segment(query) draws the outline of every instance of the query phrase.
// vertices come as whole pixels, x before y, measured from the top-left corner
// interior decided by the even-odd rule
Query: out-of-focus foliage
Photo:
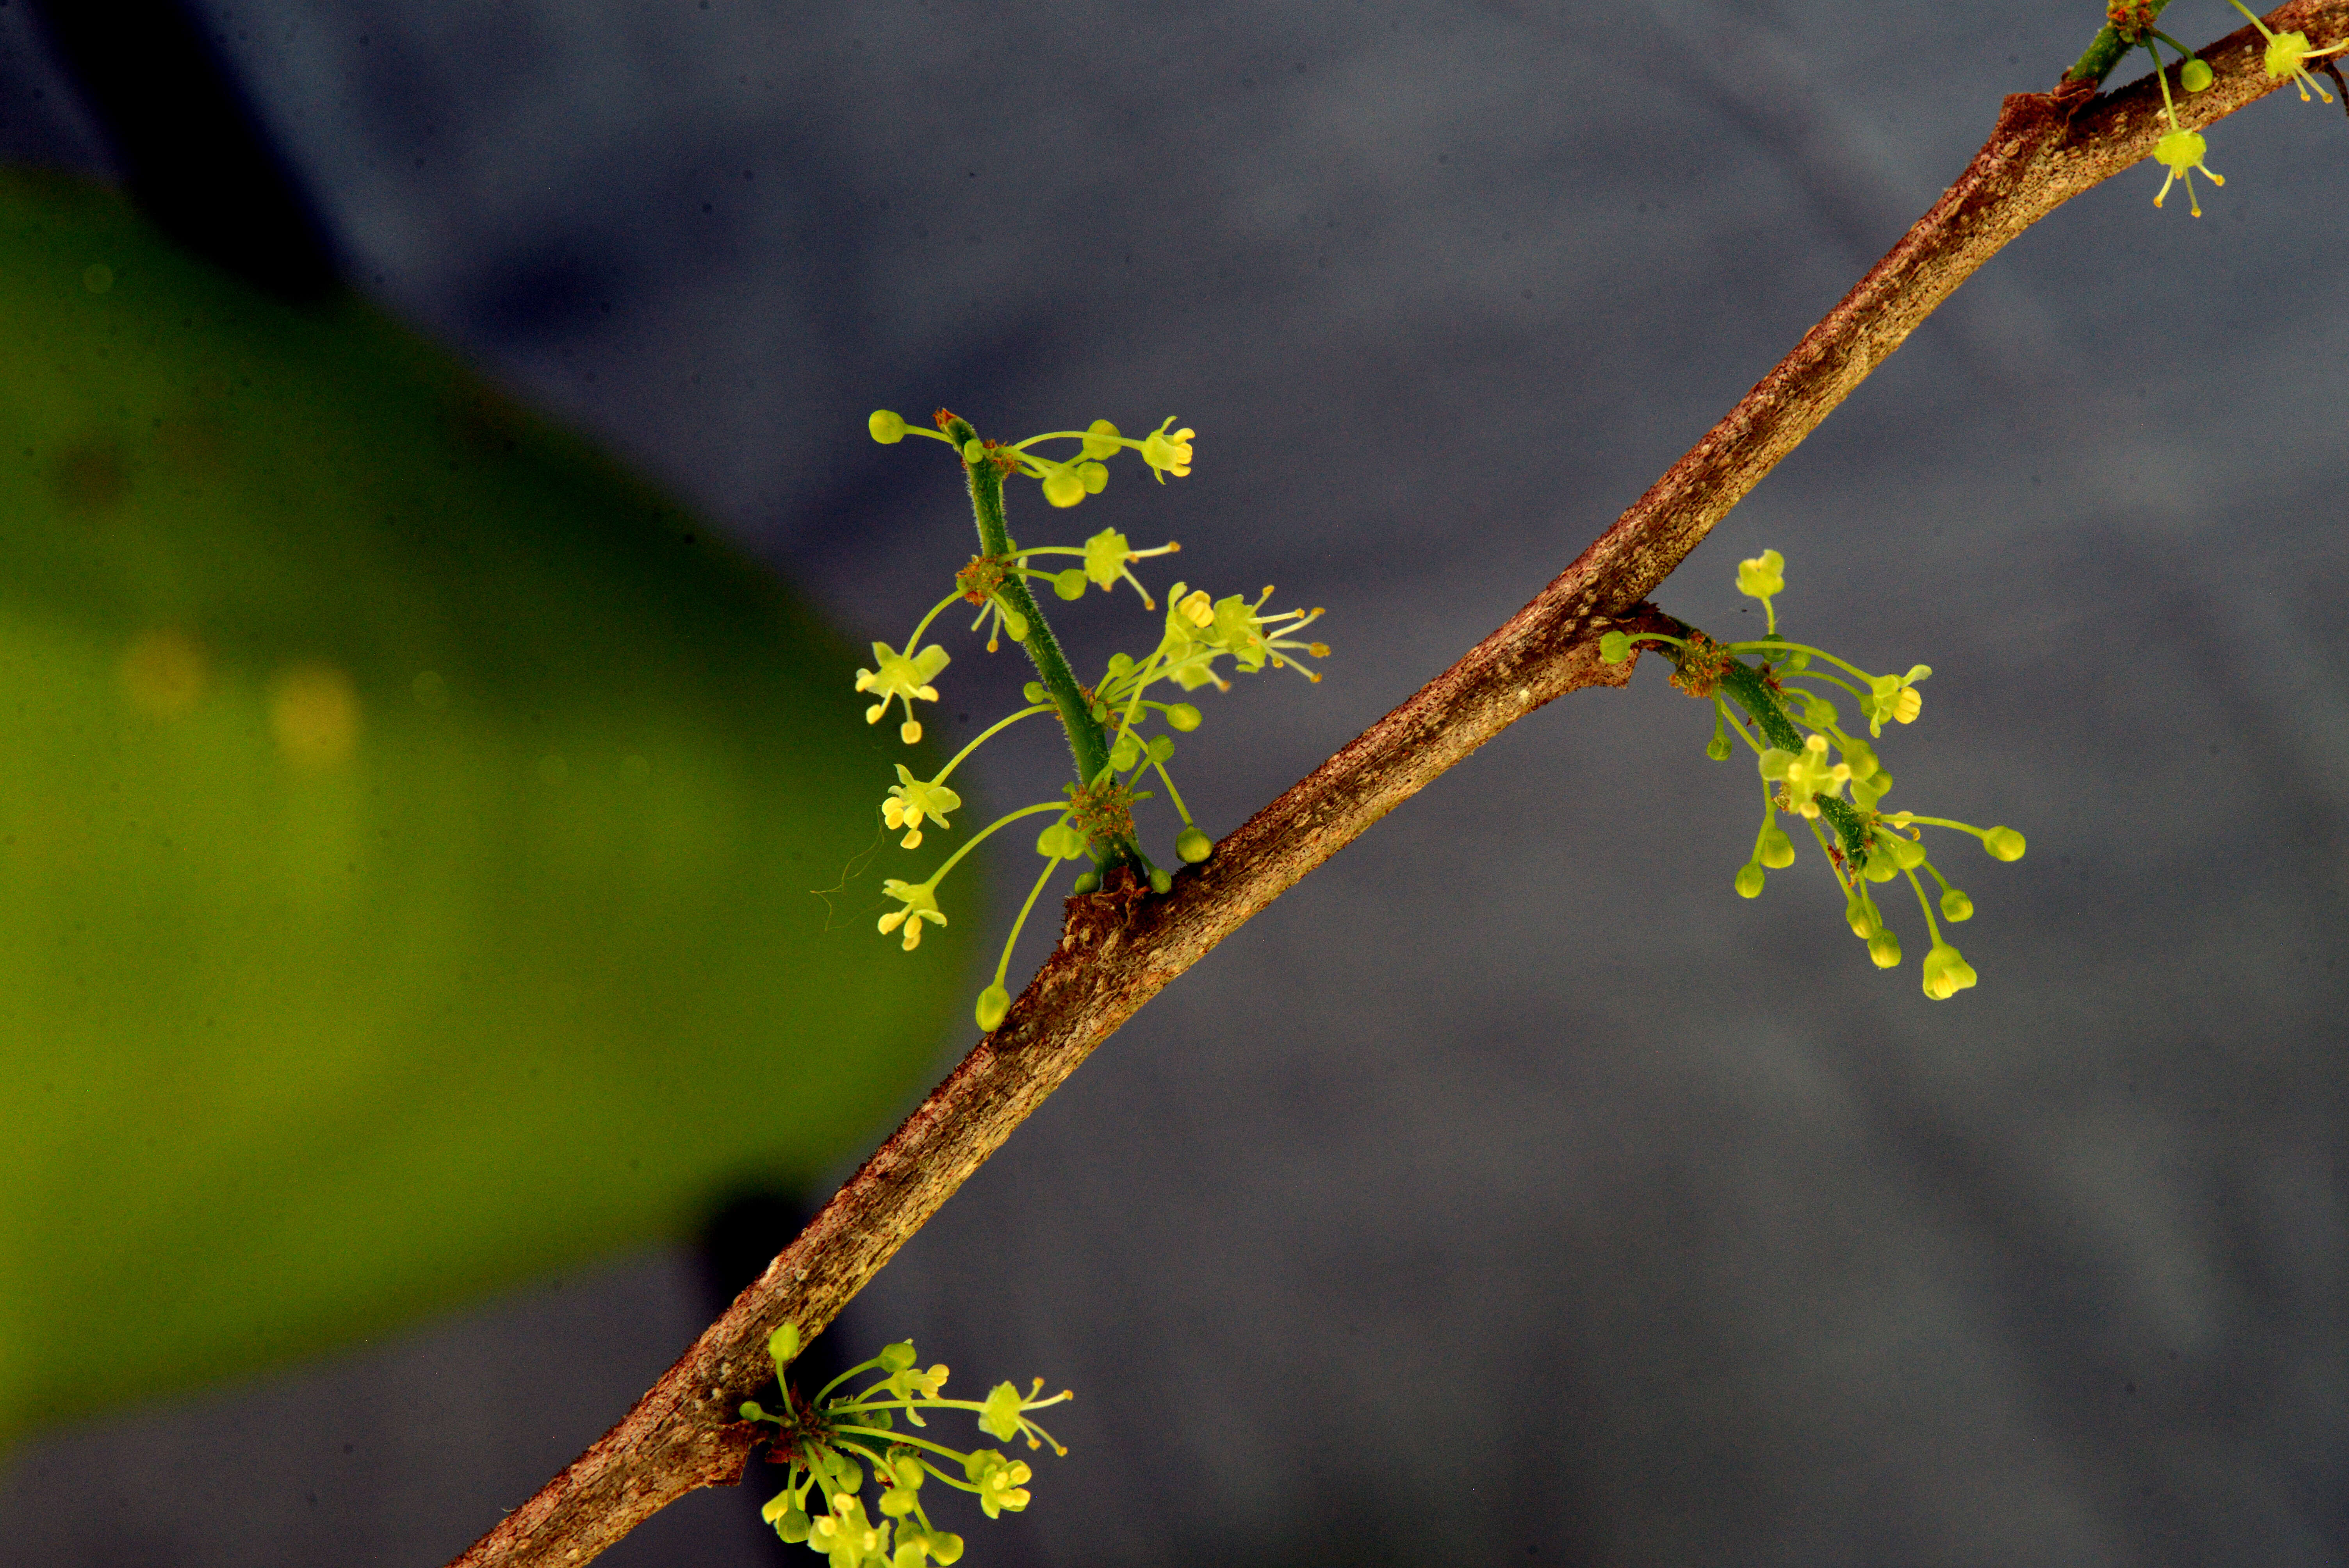
[[[23,175],[0,175],[0,1439],[27,1425],[353,1340],[510,1282],[680,1228],[724,1182],[752,1173],[803,1178],[853,1149],[923,1071],[964,979],[959,926],[914,961],[872,935],[872,884],[817,900],[877,838],[869,752],[895,739],[866,728],[848,682],[855,656],[780,586],[585,449],[525,418],[440,354],[355,302],[304,312],[277,305],[169,248],[109,192]]]

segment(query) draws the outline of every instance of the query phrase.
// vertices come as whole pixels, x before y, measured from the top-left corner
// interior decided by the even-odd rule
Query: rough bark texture
[[[452,1568],[579,1563],[595,1556],[651,1513],[697,1487],[738,1480],[754,1438],[733,1411],[771,1377],[764,1339],[787,1319],[812,1339],[1031,1111],[1143,1004],[1305,874],[1510,724],[1559,696],[1589,685],[1622,685],[1630,669],[1599,664],[1598,634],[1646,620],[1645,599],[1730,510],[1982,263],[2056,206],[2147,158],[2166,127],[2158,88],[2149,77],[2106,98],[2080,91],[2008,97],[1989,141],[1930,211],[1736,407],[1514,618],[1217,846],[1212,861],[1180,876],[1171,896],[1139,898],[1128,887],[1070,901],[1062,941],[1008,1016],[612,1431],[454,1563]],[[2200,52],[2218,74],[2213,87],[2190,98],[2171,86],[2189,129],[2228,116],[2276,88],[2261,68],[2264,41],[2248,26]],[[2305,31],[2320,47],[2349,30],[2349,0],[2302,0],[2269,15],[2271,29]]]

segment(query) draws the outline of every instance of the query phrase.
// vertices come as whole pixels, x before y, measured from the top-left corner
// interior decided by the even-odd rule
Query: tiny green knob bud
[[[1078,465],[1075,472],[1087,494],[1098,494],[1104,490],[1109,475],[1104,465],[1097,461],[1087,461]]]
[[[1898,966],[1901,961],[1901,948],[1896,934],[1888,929],[1881,929],[1869,940],[1868,949],[1871,959],[1878,967],[1887,969]]]
[[[797,1544],[805,1542],[811,1533],[812,1522],[806,1512],[801,1509],[787,1506],[771,1519],[781,1541],[789,1544]],[[788,1501],[790,1493],[781,1493],[777,1501]]]
[[[1149,882],[1154,892],[1161,895],[1170,892],[1173,882],[1173,874],[1164,868],[1153,868],[1149,875]]]
[[[1945,890],[1940,901],[1940,908],[1944,918],[1952,923],[1961,923],[1971,918],[1975,909],[1969,895],[1960,889],[1952,887]]]
[[[1730,758],[1732,748],[1730,739],[1722,722],[1717,719],[1716,727],[1705,748],[1705,754],[1709,758],[1717,762],[1724,762]]]
[[[1072,892],[1079,896],[1089,895],[1097,892],[1102,883],[1099,871],[1089,871],[1078,876],[1072,885]]]
[[[1177,855],[1186,863],[1198,864],[1208,859],[1214,848],[1212,841],[1203,830],[1195,825],[1185,828],[1176,841]]]
[[[1082,598],[1088,585],[1087,575],[1081,567],[1074,567],[1056,574],[1053,579],[1054,591],[1059,597],[1067,601],[1074,601]],[[1040,693],[1041,687],[1034,687]]]
[[[884,1492],[879,1501],[879,1511],[886,1517],[901,1519],[913,1511],[918,1504],[918,1498],[909,1490],[893,1489]]]
[[[1144,748],[1145,755],[1154,762],[1162,765],[1173,757],[1175,748],[1171,737],[1161,735],[1151,739]]]
[[[2180,83],[2189,93],[2198,93],[2207,89],[2215,78],[2212,67],[2205,61],[2198,57],[2188,60],[2180,70]]]
[[[1111,750],[1110,758],[1112,769],[1119,772],[1128,771],[1135,766],[1140,758],[1141,744],[1130,730],[1121,734]]]
[[[900,415],[889,410],[875,410],[868,418],[868,428],[874,439],[880,444],[895,444],[903,440],[906,431],[906,424]]]
[[[1201,711],[1194,706],[1185,703],[1169,705],[1165,714],[1165,720],[1169,727],[1178,731],[1188,732],[1198,728],[1202,721]]]
[[[1005,988],[999,985],[990,985],[978,996],[975,1009],[978,1025],[984,1032],[991,1033],[1000,1025],[1008,1012],[1010,999]]]
[[[1018,610],[1006,607],[1001,612],[1006,633],[1015,644],[1025,642],[1030,631],[1030,625],[1025,616]]]
[[[1600,642],[1600,655],[1603,663],[1609,665],[1622,664],[1630,657],[1630,637],[1621,631],[1609,631],[1602,635]]]
[[[930,1554],[940,1565],[949,1565],[957,1562],[963,1554],[965,1548],[964,1539],[951,1532],[933,1532],[926,1537]]]
[[[1879,836],[1878,845],[1879,849],[1889,850],[1891,860],[1901,871],[1912,870],[1924,862],[1926,857],[1923,846],[1916,841],[1895,834],[1887,833]]]
[[[1755,862],[1749,862],[1739,869],[1733,881],[1734,891],[1742,897],[1749,899],[1758,897],[1764,889],[1765,878],[1762,866]]]
[[[902,1372],[912,1367],[916,1359],[916,1348],[911,1341],[893,1343],[884,1347],[877,1358],[885,1370],[892,1374]]]
[[[986,460],[987,453],[983,439],[975,436],[963,445],[960,452],[968,465],[976,467]]]
[[[1871,940],[1882,927],[1877,911],[1871,903],[1863,897],[1856,894],[1847,902],[1847,921],[1853,934],[1864,941]]]
[[[743,1420],[755,1421],[768,1418],[762,1406],[756,1400],[743,1402],[737,1410]]]
[[[1886,852],[1880,848],[1868,854],[1861,869],[1862,874],[1868,882],[1880,883],[1891,881],[1899,874],[1899,868],[1893,854]]]
[[[1040,682],[1030,681],[1023,685],[1022,693],[1024,700],[1030,704],[1040,704],[1047,700],[1047,693]]]
[[[1041,484],[1046,500],[1057,508],[1073,507],[1083,500],[1087,492],[1085,485],[1074,471],[1060,469],[1046,476]]]
[[[2025,837],[2010,828],[2000,826],[1991,830],[1984,839],[1985,849],[1994,858],[2006,861],[2017,861],[2024,855],[2026,848]]]
[[[1765,829],[1760,838],[1756,857],[1761,864],[1771,869],[1785,869],[1793,863],[1795,857],[1795,846],[1783,830],[1772,825]]]
[[[772,1332],[768,1339],[768,1351],[779,1369],[795,1359],[800,1351],[802,1343],[799,1330],[795,1323],[786,1322]]]
[[[1097,419],[1091,424],[1082,443],[1083,455],[1088,459],[1100,459],[1112,456],[1121,449],[1121,437],[1117,426],[1105,419]]]

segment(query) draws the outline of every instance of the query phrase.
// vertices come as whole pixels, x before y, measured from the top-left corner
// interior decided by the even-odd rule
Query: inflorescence
[[[1073,1398],[1068,1389],[1046,1398],[1040,1377],[1025,1394],[1010,1382],[997,1385],[984,1401],[945,1398],[940,1392],[949,1374],[943,1363],[920,1370],[911,1341],[889,1345],[878,1357],[843,1372],[812,1397],[794,1397],[786,1370],[802,1346],[798,1327],[786,1322],[769,1337],[783,1408],[771,1412],[754,1400],[739,1408],[744,1420],[773,1423],[767,1461],[789,1466],[784,1490],[765,1505],[762,1514],[786,1543],[802,1542],[830,1559],[830,1568],[921,1568],[929,1560],[950,1565],[963,1556],[964,1539],[933,1525],[919,1495],[928,1479],[974,1495],[988,1519],[1027,1508],[1031,1467],[992,1448],[965,1451],[895,1427],[900,1414],[911,1427],[927,1428],[923,1412],[971,1411],[982,1431],[1004,1443],[1023,1438],[1031,1451],[1048,1444],[1060,1455],[1067,1452],[1029,1413]],[[860,1493],[868,1469],[877,1486],[877,1518],[868,1517]],[[859,1392],[833,1392],[868,1371],[877,1377]],[[811,1491],[821,1491],[821,1509],[810,1510]]]
[[[2130,49],[2141,46],[2152,55],[2170,129],[2158,140],[2153,157],[2168,170],[2153,201],[2160,207],[2174,182],[2184,180],[2193,217],[2202,216],[2191,177],[2198,171],[2220,187],[2226,181],[2206,166],[2207,140],[2200,133],[2185,129],[2179,120],[2159,45],[2166,44],[2179,55],[2178,84],[2189,94],[2206,90],[2215,78],[2212,67],[2181,43],[2153,25],[2168,0],[2108,0],[2106,25],[2070,76],[2098,80]],[[2262,68],[2271,78],[2293,82],[2302,102],[2333,100],[2309,70],[2308,64],[2349,50],[2349,40],[2319,50],[2301,30],[2277,34],[2240,0],[2228,0],[2266,39]]]
[[[1922,985],[1926,996],[1941,1001],[1977,983],[1977,974],[1942,934],[1940,922],[1962,923],[1973,913],[1973,903],[1926,856],[1920,830],[1929,826],[1972,835],[1993,859],[2013,861],[2025,853],[2024,836],[2007,827],[1979,828],[1951,820],[1879,809],[1893,782],[1869,743],[1847,732],[1827,690],[1839,690],[1856,700],[1871,738],[1880,738],[1884,723],[1912,724],[1923,709],[1919,686],[1932,671],[1919,664],[1903,675],[1873,676],[1816,647],[1789,642],[1778,634],[1772,599],[1785,588],[1783,556],[1775,550],[1739,563],[1739,592],[1764,602],[1768,634],[1759,640],[1723,644],[1684,626],[1687,635],[1611,631],[1601,638],[1601,657],[1609,664],[1625,663],[1641,642],[1661,645],[1674,662],[1673,686],[1714,706],[1716,726],[1706,754],[1716,761],[1731,757],[1733,733],[1756,754],[1764,813],[1751,857],[1733,881],[1741,897],[1759,897],[1769,871],[1792,865],[1795,845],[1776,820],[1782,811],[1805,820],[1845,895],[1847,922],[1879,968],[1898,966],[1903,953],[1868,888],[1906,876],[1923,912],[1932,946],[1923,963]],[[1940,888],[1938,901],[1929,897],[1918,874],[1921,871]]]
[[[1177,542],[1137,551],[1119,531],[1104,530],[1078,545],[1019,547],[1008,536],[1002,485],[1014,473],[1040,480],[1044,499],[1055,508],[1072,507],[1106,486],[1108,459],[1135,450],[1157,480],[1191,473],[1195,431],[1169,420],[1138,440],[1102,419],[1080,431],[1050,431],[1009,446],[981,439],[968,422],[940,408],[932,432],[884,409],[867,423],[874,440],[892,445],[913,434],[947,442],[960,457],[971,497],[981,551],[956,573],[955,590],[925,615],[901,649],[874,644],[875,668],[858,670],[854,688],[875,698],[864,717],[876,724],[894,703],[903,704],[900,739],[913,745],[923,732],[913,704],[939,700],[934,681],[951,661],[944,646],[921,643],[932,622],[957,601],[977,606],[992,653],[1005,636],[1027,650],[1040,677],[1024,686],[1025,706],[984,730],[927,780],[900,764],[880,810],[904,849],[918,848],[929,825],[946,830],[961,798],[946,781],[980,745],[1023,719],[1051,712],[1061,721],[1077,774],[1061,797],[1009,813],[973,836],[921,883],[888,878],[882,892],[900,906],[879,917],[878,929],[915,951],[926,923],[948,923],[935,896],[941,880],[978,843],[1013,820],[1050,814],[1035,844],[1046,863],[1006,940],[993,980],[976,1001],[979,1026],[993,1031],[1010,1005],[1005,980],[1013,944],[1048,882],[1064,861],[1091,859],[1072,891],[1090,894],[1121,868],[1157,894],[1172,890],[1173,873],[1154,865],[1140,846],[1132,809],[1155,794],[1135,785],[1153,773],[1182,822],[1174,851],[1186,865],[1206,861],[1215,846],[1192,818],[1168,771],[1176,733],[1196,729],[1203,714],[1191,703],[1150,698],[1152,687],[1230,689],[1217,661],[1242,674],[1291,666],[1316,683],[1321,678],[1298,656],[1328,657],[1328,646],[1298,637],[1323,611],[1267,612],[1271,587],[1252,601],[1237,593],[1218,598],[1179,581],[1168,592],[1161,638],[1144,656],[1113,653],[1092,685],[1080,685],[1030,585],[1046,583],[1062,601],[1129,583],[1149,612],[1159,604],[1132,569],[1137,562],[1179,551]],[[1057,461],[1030,449],[1064,439],[1078,446]],[[1076,558],[1060,570],[1046,569],[1049,558]]]

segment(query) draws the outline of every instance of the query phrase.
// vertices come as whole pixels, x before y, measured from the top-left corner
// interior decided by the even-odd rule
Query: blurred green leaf
[[[171,249],[109,193],[46,177],[0,173],[0,1440],[23,1427],[351,1341],[596,1253],[678,1233],[733,1179],[805,1180],[859,1147],[924,1074],[969,992],[960,923],[909,956],[875,935],[878,873],[819,900],[878,840],[878,784],[902,749],[850,688],[858,652],[681,512],[361,304],[286,309]]]

